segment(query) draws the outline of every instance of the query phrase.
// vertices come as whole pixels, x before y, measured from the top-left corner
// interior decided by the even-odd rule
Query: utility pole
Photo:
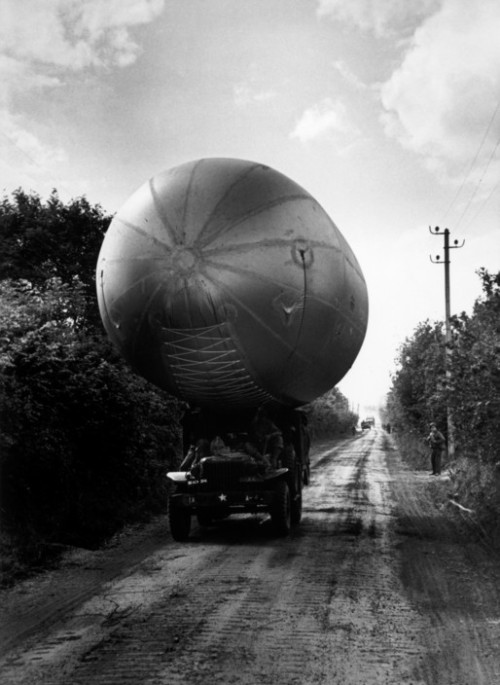
[[[444,235],[444,262],[443,262],[438,254],[435,259],[430,257],[432,263],[439,264],[444,263],[445,271],[445,363],[447,418],[448,450],[448,458],[453,460],[455,452],[454,430],[453,415],[450,404],[451,382],[451,361],[452,343],[450,317],[450,265],[449,250],[463,247],[465,240],[459,245],[457,239],[450,247],[449,240],[450,232],[448,228],[441,232],[438,226],[433,230],[429,227],[431,235]]]

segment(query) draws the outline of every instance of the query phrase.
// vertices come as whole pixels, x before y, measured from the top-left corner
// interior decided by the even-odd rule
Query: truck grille
[[[239,460],[211,458],[210,457],[203,460],[202,477],[207,480],[208,487],[220,490],[229,490],[239,486],[240,478],[246,476],[255,474],[255,464]]]

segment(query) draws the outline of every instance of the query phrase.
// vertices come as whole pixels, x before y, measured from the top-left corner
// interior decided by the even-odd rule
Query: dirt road
[[[466,542],[440,509],[433,507],[427,495],[431,476],[404,469],[389,437],[378,429],[328,447],[315,448],[311,485],[305,490],[303,523],[288,539],[274,539],[267,521],[250,517],[229,519],[216,528],[194,530],[189,543],[173,543],[163,520],[124,536],[105,551],[70,553],[60,568],[1,593],[0,680],[1,684],[86,685],[131,684],[152,685],[236,684],[243,685],[498,685],[500,681],[500,560],[481,545]],[[445,478],[433,487],[447,487]]]

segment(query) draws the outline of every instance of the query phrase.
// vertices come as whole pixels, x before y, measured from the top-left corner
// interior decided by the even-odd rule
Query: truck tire
[[[296,490],[291,500],[291,525],[294,526],[299,524],[301,520],[302,514],[302,481],[301,474],[299,469],[297,469],[297,474],[296,479],[297,481]]]
[[[211,525],[213,520],[213,518],[212,514],[208,511],[198,511],[197,514],[197,518],[199,525],[203,527],[207,527]]]
[[[303,471],[303,482],[306,486],[310,484],[310,464],[308,463],[304,466]]]
[[[288,480],[291,502],[291,525],[295,526],[300,523],[302,514],[302,479],[301,466],[297,461],[294,449],[285,449],[282,461],[284,467],[289,468]]]
[[[290,490],[288,484],[285,480],[280,480],[276,485],[274,500],[271,510],[271,520],[276,533],[281,536],[285,536],[289,534],[291,526],[291,503]]]
[[[171,534],[174,540],[181,542],[186,541],[189,536],[191,525],[191,513],[180,507],[169,507],[169,521]]]

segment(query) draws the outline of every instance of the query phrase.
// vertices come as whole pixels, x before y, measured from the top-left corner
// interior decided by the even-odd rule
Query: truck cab
[[[183,441],[186,453],[177,471],[166,474],[171,484],[169,502],[169,522],[173,538],[181,542],[189,537],[192,517],[196,515],[199,525],[208,526],[234,513],[269,512],[276,534],[287,535],[292,527],[300,522],[302,510],[302,486],[309,481],[309,451],[310,443],[305,414],[299,410],[284,408],[272,410],[262,408],[229,414],[218,414],[204,408],[188,408],[183,420]]]

